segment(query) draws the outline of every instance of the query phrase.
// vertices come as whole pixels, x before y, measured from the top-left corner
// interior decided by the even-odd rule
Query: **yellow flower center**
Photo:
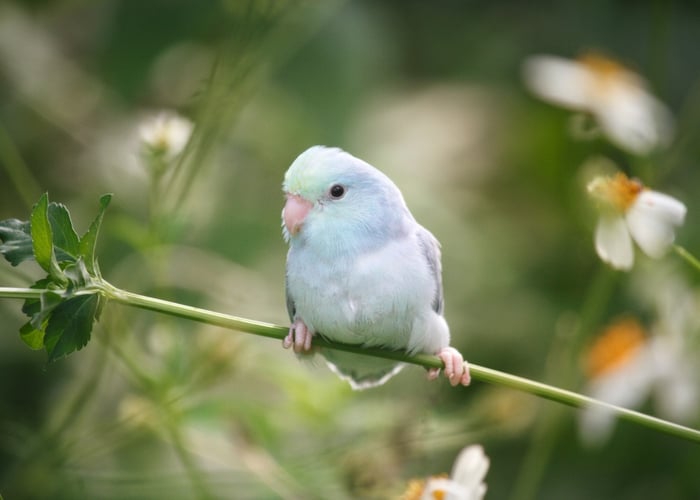
[[[602,79],[614,79],[627,76],[630,72],[626,67],[614,60],[595,52],[582,54],[578,59],[579,62],[595,74]]]
[[[420,500],[425,491],[427,480],[423,479],[413,479],[409,481],[406,491],[400,496],[400,500]],[[435,490],[431,492],[434,500],[444,500],[446,495],[445,490]],[[448,479],[448,474],[440,474],[442,475],[431,476],[429,479]]]
[[[588,186],[589,193],[609,207],[621,213],[625,213],[636,199],[639,194],[645,189],[642,183],[636,179],[630,179],[624,174],[619,172],[613,177],[596,177]]]
[[[419,500],[423,493],[425,486],[426,480],[413,479],[408,482],[407,488],[400,498],[400,500]]]
[[[643,327],[635,318],[627,317],[617,320],[607,327],[603,332],[593,343],[589,349],[585,361],[585,370],[589,378],[594,378],[612,371],[622,366],[630,360],[645,343],[645,335]]]
[[[591,95],[590,97],[594,99],[601,99],[605,102],[619,98],[619,92],[623,91],[627,93],[631,92],[635,92],[645,87],[644,81],[635,73],[629,70],[621,64],[615,61],[597,53],[587,53],[578,58],[579,63],[589,71],[593,76],[590,89]]]

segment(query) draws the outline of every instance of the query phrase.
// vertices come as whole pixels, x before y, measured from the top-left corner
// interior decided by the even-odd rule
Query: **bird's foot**
[[[460,384],[465,386],[469,385],[471,380],[468,363],[463,358],[460,352],[451,347],[445,347],[436,354],[443,362],[445,366],[444,371],[445,377],[449,379],[451,385],[456,386]],[[429,380],[434,380],[439,376],[440,368],[430,368],[427,375]]]
[[[299,353],[307,352],[311,350],[311,342],[314,334],[310,331],[302,320],[297,319],[292,324],[287,335],[283,340],[283,347],[286,349],[293,347],[294,352]]]

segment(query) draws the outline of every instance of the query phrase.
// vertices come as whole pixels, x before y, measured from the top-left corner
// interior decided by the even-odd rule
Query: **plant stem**
[[[673,249],[677,254],[698,271],[700,271],[700,261],[693,255],[683,247],[678,245],[673,245]]]
[[[700,431],[638,412],[606,403],[577,393],[470,363],[470,373],[475,380],[504,386],[577,408],[597,407],[615,414],[620,418],[643,425],[658,431],[700,443]],[[99,289],[85,290],[76,293],[101,293],[108,299],[125,305],[162,313],[225,328],[281,340],[288,334],[288,327],[238,317],[121,290],[103,281]],[[388,359],[413,364],[427,368],[443,368],[443,363],[437,356],[426,354],[410,355],[400,351],[394,351],[378,348],[371,348],[328,341],[317,336],[312,343],[315,347],[327,348]],[[0,298],[39,298],[43,290],[38,289],[8,288],[0,287]]]
[[[33,205],[35,200],[40,196],[41,190],[27,165],[24,161],[18,149],[5,129],[0,124],[0,164],[3,164],[11,182],[25,204],[30,209]]]
[[[289,328],[268,323],[238,317],[156,298],[137,294],[118,289],[109,285],[105,288],[106,298],[130,306],[162,313],[225,328],[277,339],[284,339]]]

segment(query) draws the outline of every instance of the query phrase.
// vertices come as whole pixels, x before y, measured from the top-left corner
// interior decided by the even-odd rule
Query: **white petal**
[[[683,223],[687,209],[684,204],[672,197],[653,191],[647,190],[640,193],[626,214],[627,223],[633,239],[647,255],[653,258],[658,258],[662,256],[673,242],[675,237],[674,229]]]
[[[193,129],[193,124],[189,120],[169,111],[163,111],[144,120],[139,129],[141,140],[148,146],[164,150],[168,158],[172,158],[180,154],[188,142]]]
[[[646,345],[628,361],[622,366],[611,372],[600,376],[590,382],[585,392],[593,398],[615,405],[630,408],[637,408],[646,400],[655,381],[658,377],[658,372],[650,346]],[[614,413],[603,407],[591,406],[585,408],[581,413],[579,418],[580,436],[586,445],[600,445],[609,437],[613,429],[616,417]]]
[[[458,456],[454,464],[451,477],[456,482],[463,485],[470,494],[469,499],[481,499],[486,491],[486,486],[483,482],[489,468],[490,462],[482,447],[478,445],[472,445],[463,449]]]
[[[615,415],[613,411],[598,407],[587,407],[579,413],[579,435],[582,442],[587,446],[592,447],[596,447],[601,445],[608,440],[613,430],[615,422]]]
[[[661,381],[658,385],[658,390],[655,395],[659,413],[662,417],[674,420],[674,421],[688,423],[693,421],[698,415],[698,409],[700,406],[700,389],[697,382],[697,370],[685,363],[669,376],[669,378]]]
[[[189,120],[179,117],[175,117],[167,123],[168,128],[167,132],[169,137],[170,147],[172,156],[178,155],[185,147],[189,139],[193,129],[193,125]]]
[[[655,101],[653,108],[654,119],[657,125],[661,146],[665,146],[669,145],[673,137],[674,129],[674,119],[669,109],[660,101]]]
[[[622,81],[618,84],[610,84],[600,96],[593,105],[595,114],[603,130],[611,141],[624,149],[637,154],[645,154],[658,147],[668,143],[672,133],[672,119],[670,113],[661,102],[656,99],[643,88]]]
[[[471,500],[469,493],[462,485],[450,479],[438,478],[430,478],[426,483],[425,487],[421,496],[421,500],[433,500],[436,498],[443,498],[446,500]]]
[[[595,247],[598,254],[602,260],[617,269],[626,270],[631,269],[634,261],[634,254],[631,239],[626,225],[624,220],[621,216],[607,215],[603,215],[600,219],[596,228],[595,235]]]
[[[603,374],[592,380],[586,391],[591,397],[619,406],[634,408],[639,407],[648,396],[654,382],[658,377],[659,373],[650,344],[645,344],[627,360],[619,367],[608,373]]]
[[[698,378],[698,371],[694,363],[684,356],[688,351],[683,342],[679,343],[668,335],[660,335],[650,340],[650,349],[654,357],[654,361],[658,368],[657,387],[655,398],[661,416],[680,422],[689,422],[698,415],[700,399],[700,387],[697,382]]]
[[[571,60],[554,56],[539,55],[528,58],[523,65],[523,75],[525,83],[532,92],[544,100],[569,108],[577,110],[585,110],[589,108],[588,91],[591,76],[589,72],[583,65]]]

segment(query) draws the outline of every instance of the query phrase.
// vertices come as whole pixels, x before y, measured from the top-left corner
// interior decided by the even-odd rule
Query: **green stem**
[[[108,299],[130,306],[163,313],[203,323],[271,338],[284,339],[289,328],[276,325],[238,317],[156,298],[137,294],[118,289],[109,285],[104,290]],[[2,297],[2,289],[0,289],[0,297]]]
[[[700,271],[700,261],[693,255],[683,247],[678,245],[673,245],[673,249],[677,254],[698,271]]]
[[[577,393],[470,363],[470,371],[473,379],[489,383],[505,386],[576,408],[598,407],[615,414],[620,418],[643,425],[658,431],[700,443],[700,431],[638,412],[606,403]],[[104,281],[98,289],[84,290],[77,293],[102,293],[106,298],[125,305],[162,313],[225,328],[281,340],[288,334],[288,327],[238,317],[121,290]],[[333,342],[318,337],[312,342],[315,346],[377,357],[413,364],[427,368],[443,368],[443,363],[437,356],[425,354],[409,355],[403,352],[376,348],[370,348]],[[24,299],[41,297],[42,289],[0,288],[0,298],[13,298]]]
[[[0,124],[0,161],[4,166],[7,173],[14,187],[27,207],[31,208],[40,195],[41,191],[29,168],[22,158],[18,149],[5,129]]]

